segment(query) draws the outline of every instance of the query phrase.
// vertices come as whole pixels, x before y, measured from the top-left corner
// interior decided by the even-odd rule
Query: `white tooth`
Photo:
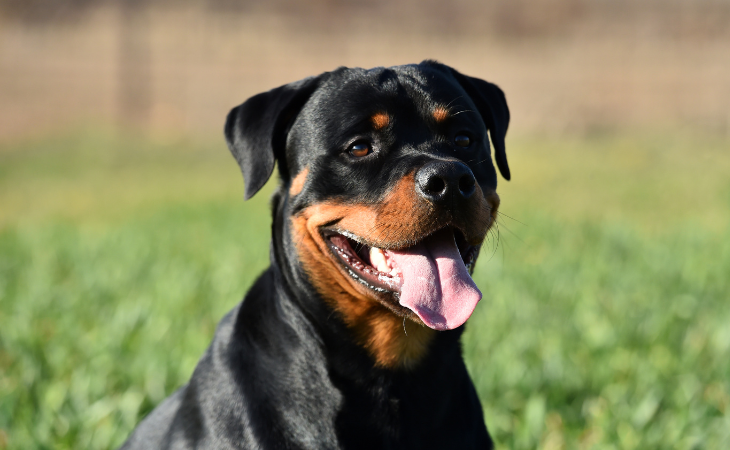
[[[384,252],[380,249],[376,247],[370,247],[370,257],[371,265],[377,270],[384,273],[388,273],[390,271],[390,267],[388,266]]]

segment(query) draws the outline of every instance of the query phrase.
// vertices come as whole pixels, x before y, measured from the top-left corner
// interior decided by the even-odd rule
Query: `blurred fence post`
[[[120,126],[133,126],[144,129],[149,125],[151,110],[153,104],[150,31],[148,13],[145,0],[119,0],[120,9],[119,28],[118,69],[118,121]]]

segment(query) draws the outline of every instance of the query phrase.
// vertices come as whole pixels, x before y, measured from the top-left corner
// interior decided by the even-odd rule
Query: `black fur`
[[[480,185],[496,187],[496,175],[490,156],[487,128],[491,136],[500,170],[506,179],[510,177],[503,143],[510,115],[502,92],[495,85],[464,75],[433,61],[415,65],[367,70],[342,68],[256,95],[230,112],[225,127],[226,140],[244,175],[246,199],[251,197],[267,182],[277,161],[282,182],[272,200],[273,222],[270,267],[260,276],[240,304],[223,318],[209,347],[196,368],[190,381],[155,409],[132,434],[121,449],[485,449],[493,447],[482,417],[482,408],[461,356],[459,340],[463,327],[438,333],[426,357],[410,370],[377,367],[369,354],[355,342],[352,333],[314,289],[296,256],[289,218],[308,205],[334,198],[359,203],[377,202],[404,175],[442,153],[467,163]],[[428,122],[425,111],[435,104],[448,104],[451,111],[459,112],[457,128],[444,128]],[[344,152],[352,140],[366,136],[377,146],[378,156],[355,162]],[[379,109],[394,112],[397,125],[374,134],[366,121]],[[472,130],[476,142],[468,153],[449,145],[450,136],[465,127]],[[310,172],[303,192],[290,198],[290,179],[306,166]]]

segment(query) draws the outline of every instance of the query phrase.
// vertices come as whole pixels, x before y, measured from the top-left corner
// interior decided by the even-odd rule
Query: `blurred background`
[[[427,58],[438,59],[464,72],[495,80],[508,92],[516,127],[522,131],[577,132],[662,125],[701,128],[703,132],[730,134],[730,61],[727,44],[730,39],[730,3],[725,0],[498,0],[493,2],[413,0],[355,2],[350,0],[188,0],[184,1],[98,0],[1,0],[0,7],[2,35],[0,136],[15,136],[92,121],[123,125],[131,124],[174,133],[219,131],[222,112],[256,92],[344,65],[368,67],[416,62]]]
[[[340,66],[386,66],[434,59],[497,84],[505,91],[512,114],[507,144],[513,181],[499,183],[503,216],[486,245],[474,276],[485,296],[468,326],[463,348],[498,448],[590,449],[628,448],[727,448],[730,444],[730,88],[730,0],[451,0],[309,0],[0,0],[0,449],[116,448],[145,413],[187,380],[223,314],[233,307],[268,261],[268,197],[275,182],[245,204],[241,176],[222,139],[223,120],[229,109],[256,93]]]

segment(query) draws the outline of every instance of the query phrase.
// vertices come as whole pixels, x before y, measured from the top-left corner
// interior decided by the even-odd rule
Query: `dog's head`
[[[226,140],[243,173],[246,199],[251,197],[267,182],[277,162],[281,178],[279,194],[287,205],[279,210],[282,231],[306,278],[328,304],[337,311],[381,364],[389,365],[401,356],[379,356],[385,346],[406,346],[405,353],[419,353],[407,344],[382,342],[396,340],[385,331],[395,327],[402,333],[400,323],[405,318],[435,330],[450,330],[463,325],[482,296],[469,276],[487,232],[494,222],[499,204],[496,172],[490,156],[490,137],[498,167],[504,179],[510,179],[504,140],[510,116],[502,90],[490,83],[463,75],[443,64],[427,61],[420,64],[368,70],[344,68],[292,83],[253,97],[230,112],[225,128]],[[431,330],[416,326],[415,332],[424,348],[431,337]]]

